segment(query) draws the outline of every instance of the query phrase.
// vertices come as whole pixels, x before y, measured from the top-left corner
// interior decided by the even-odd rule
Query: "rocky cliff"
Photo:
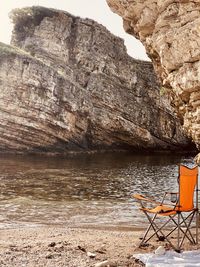
[[[146,48],[148,55],[152,60],[156,71],[163,83],[168,87],[173,88],[174,93],[173,98],[177,110],[184,122],[184,126],[188,135],[192,137],[196,144],[200,149],[200,48],[200,4],[199,0],[190,1],[186,0],[175,1],[171,0],[134,0],[107,0],[108,4],[114,12],[123,17],[124,25],[125,30],[142,41]]]
[[[11,17],[15,24],[12,39],[12,46],[0,45],[0,151],[20,151],[35,152],[39,151],[64,152],[71,150],[86,150],[114,148],[139,149],[175,149],[189,146],[190,142],[185,136],[179,120],[174,114],[166,99],[160,96],[160,86],[157,80],[151,63],[135,60],[128,56],[122,40],[114,36],[102,26],[91,20],[78,18],[65,12],[38,7],[13,10]]]

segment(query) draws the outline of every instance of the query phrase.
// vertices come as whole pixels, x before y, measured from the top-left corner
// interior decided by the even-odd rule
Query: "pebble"
[[[91,258],[95,258],[96,256],[96,254],[95,253],[87,252],[87,256]]]
[[[52,242],[47,246],[51,247],[55,247],[56,243],[54,242]]]
[[[86,252],[86,249],[80,246],[78,246],[78,249],[84,252]]]
[[[46,254],[46,259],[52,259],[53,257],[53,255],[52,254],[48,254],[47,256]]]
[[[164,255],[166,251],[164,247],[163,246],[159,246],[155,251],[155,254],[158,255]]]

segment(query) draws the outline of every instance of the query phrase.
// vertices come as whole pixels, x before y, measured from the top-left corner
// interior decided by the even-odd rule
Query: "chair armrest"
[[[132,195],[132,197],[140,201],[145,201],[153,203],[160,205],[160,202],[155,201],[154,199],[148,198],[140,194],[136,194]]]
[[[139,201],[142,207],[143,207],[143,205],[142,201],[144,201],[158,205],[158,206],[163,205],[171,206],[175,208],[176,206],[176,204],[168,203],[162,203],[165,201],[160,202],[153,200],[155,199],[148,198],[140,194],[136,194],[132,195],[132,197]],[[164,199],[166,195],[166,193],[170,193],[168,192],[167,191],[164,195]]]

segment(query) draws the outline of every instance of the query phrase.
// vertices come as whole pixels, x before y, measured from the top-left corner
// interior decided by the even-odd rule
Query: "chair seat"
[[[145,208],[140,208],[140,210],[141,210],[152,213],[156,213],[160,216],[166,216],[173,215],[177,213],[177,209],[176,209],[173,207],[168,206],[164,205],[158,205],[160,206],[156,206],[156,207],[151,209]]]

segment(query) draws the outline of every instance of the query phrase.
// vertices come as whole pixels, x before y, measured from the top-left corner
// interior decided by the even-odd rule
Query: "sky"
[[[127,48],[128,54],[137,59],[149,60],[145,52],[143,45],[136,39],[132,36],[125,33],[121,17],[113,13],[108,6],[105,0],[42,0],[6,0],[4,1],[0,1],[0,18],[1,22],[0,33],[0,42],[3,42],[9,44],[13,25],[8,18],[8,14],[12,9],[17,8],[36,5],[59,9],[67,11],[75,16],[79,16],[83,18],[90,18],[98,22],[106,27],[109,31],[125,40],[125,44]]]

